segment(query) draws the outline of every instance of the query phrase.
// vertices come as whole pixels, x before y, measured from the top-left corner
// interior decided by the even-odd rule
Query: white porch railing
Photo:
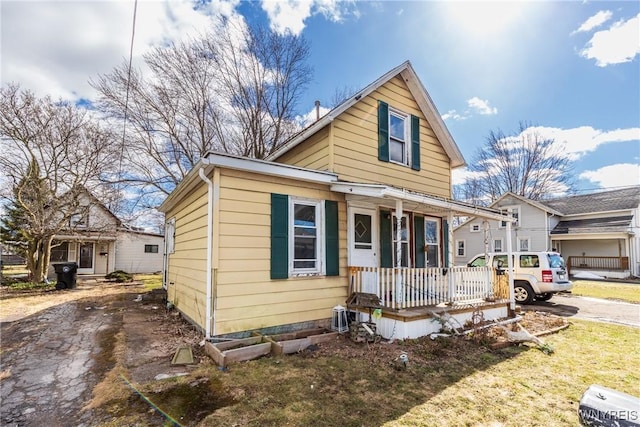
[[[492,267],[453,267],[448,269],[438,268],[392,268],[370,267],[350,267],[349,276],[351,292],[359,292],[372,293],[378,295],[384,308],[401,309],[416,307],[434,306],[443,303],[455,303],[476,302],[482,300],[498,298],[508,298],[508,289],[506,295],[504,289],[504,281],[507,276],[496,276],[495,271]]]

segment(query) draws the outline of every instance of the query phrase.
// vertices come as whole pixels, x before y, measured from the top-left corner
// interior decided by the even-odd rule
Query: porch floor
[[[435,313],[436,315],[449,314],[455,314],[471,312],[479,308],[486,309],[504,307],[509,305],[509,299],[497,299],[499,300],[489,302],[485,301],[457,303],[451,304],[442,304],[431,306],[414,307],[402,309],[393,309],[381,307],[383,317],[404,322],[410,322],[425,319],[433,318]],[[346,309],[368,315],[369,313],[369,308],[348,305]]]

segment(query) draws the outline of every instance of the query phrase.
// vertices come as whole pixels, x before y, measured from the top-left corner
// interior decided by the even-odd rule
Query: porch
[[[349,270],[350,287],[349,294],[357,293],[376,294],[380,301],[381,314],[372,318],[372,308],[347,305],[348,309],[356,312],[357,320],[363,322],[374,321],[378,332],[384,339],[405,338],[416,338],[449,329],[462,330],[465,323],[477,321],[479,311],[481,320],[492,321],[508,317],[510,312],[509,283],[507,274],[498,275],[495,268],[489,267],[473,268],[469,267],[433,268],[400,268],[364,267],[351,266]]]
[[[629,277],[631,274],[629,263],[629,257],[623,256],[569,256],[567,259],[567,267],[569,275],[575,275],[581,272],[587,272],[608,278],[619,278],[621,279]]]
[[[486,302],[509,302],[509,288],[507,275],[498,275],[496,269],[489,267],[412,268],[400,267],[389,268],[379,267],[368,267],[350,266],[349,271],[349,279],[350,293],[357,292],[376,294],[380,299],[382,309],[397,311],[424,307],[474,305],[482,304]]]

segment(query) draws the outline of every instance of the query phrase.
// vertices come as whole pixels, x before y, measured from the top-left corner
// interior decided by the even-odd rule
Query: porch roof
[[[560,221],[551,232],[551,235],[586,234],[599,233],[620,233],[629,234],[632,216],[619,216],[621,217],[598,218]]]
[[[448,199],[384,185],[376,184],[368,184],[342,182],[331,184],[331,190],[345,194],[370,198],[392,200],[398,200],[415,203],[440,210],[465,215],[469,215],[494,220],[515,222],[511,217],[504,214],[497,210],[465,203]]]

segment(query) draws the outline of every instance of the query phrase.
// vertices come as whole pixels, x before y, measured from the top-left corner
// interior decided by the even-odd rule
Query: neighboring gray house
[[[513,225],[512,246],[514,251],[532,250],[537,251],[560,251],[567,262],[571,275],[586,271],[605,277],[622,278],[632,275],[640,277],[640,185],[617,190],[612,190],[576,196],[571,196],[542,201],[535,201],[507,192],[489,207],[509,212],[519,220]],[[506,231],[504,225],[495,221],[483,221],[478,218],[471,217],[454,229],[456,265],[463,265],[477,253],[506,251]]]

